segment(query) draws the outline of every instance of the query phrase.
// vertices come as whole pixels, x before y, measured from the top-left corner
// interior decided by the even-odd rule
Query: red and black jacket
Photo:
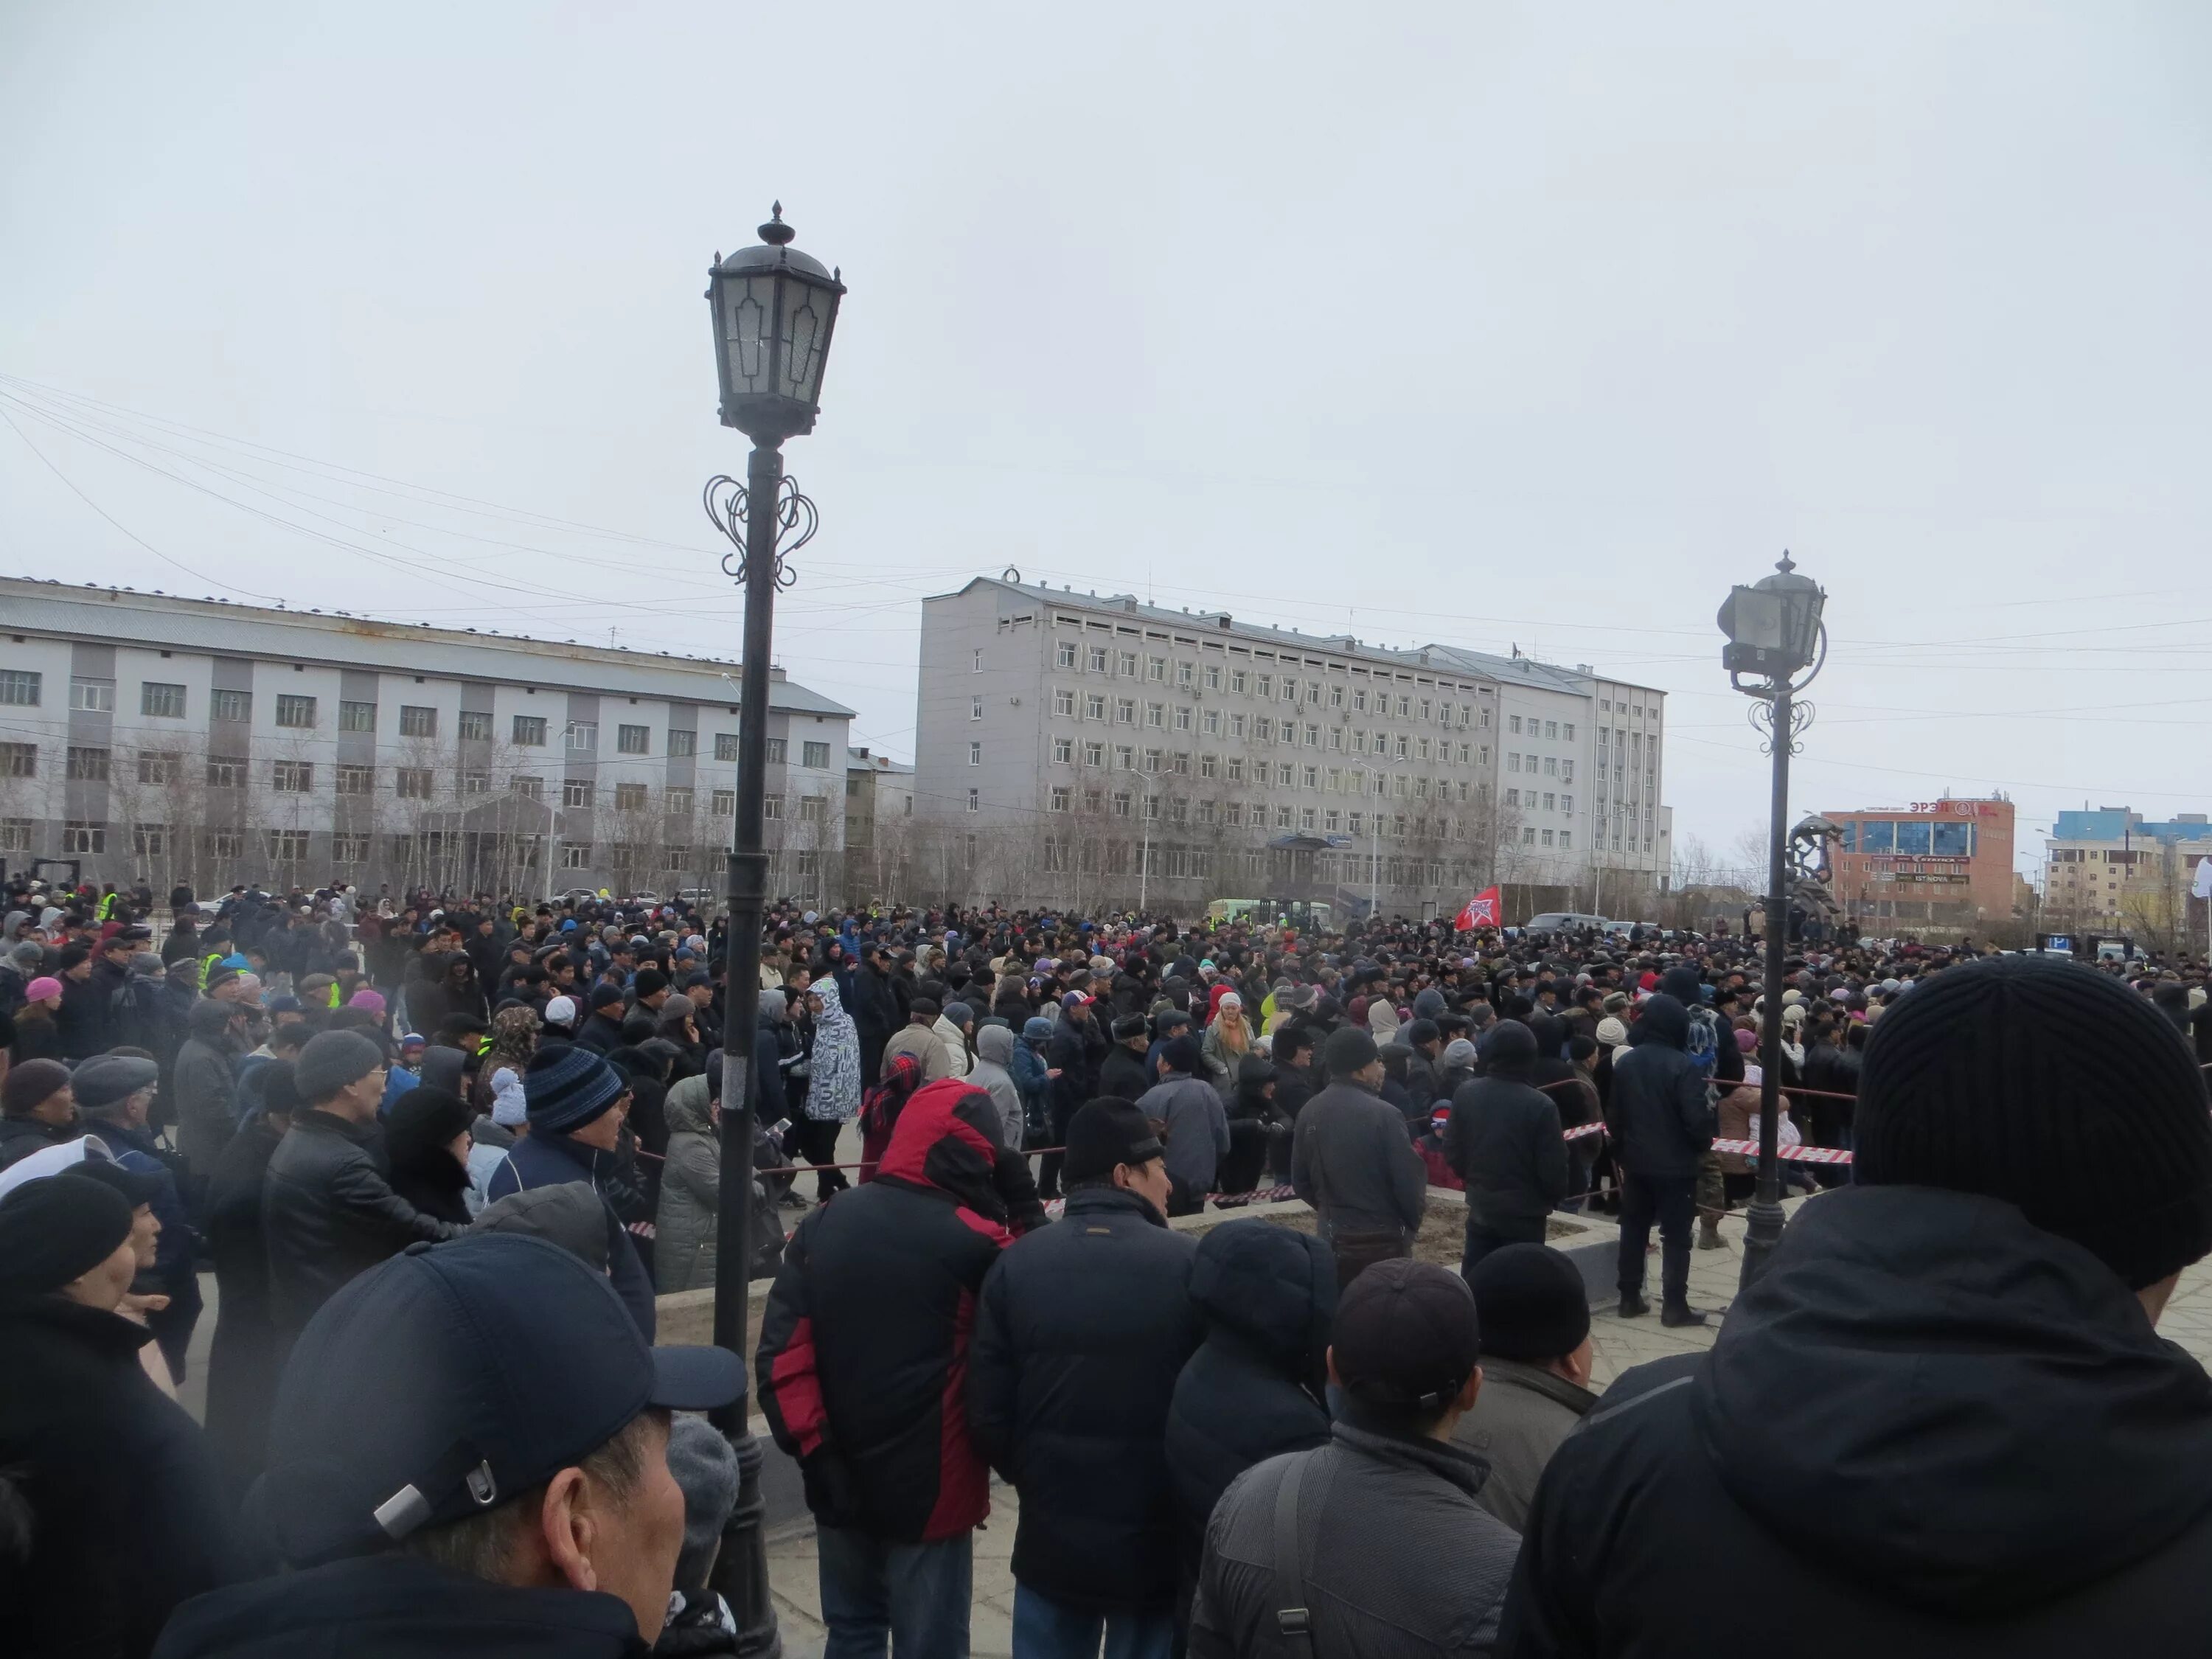
[[[756,1360],[759,1401],[778,1446],[800,1462],[810,1509],[819,1522],[895,1542],[937,1541],[969,1530],[988,1515],[988,1468],[969,1437],[963,1401],[977,1291],[1002,1248],[1044,1219],[1025,1161],[1005,1148],[991,1097],[963,1079],[944,1079],[915,1091],[902,1109],[874,1179],[806,1217],[791,1239],[769,1299]]]

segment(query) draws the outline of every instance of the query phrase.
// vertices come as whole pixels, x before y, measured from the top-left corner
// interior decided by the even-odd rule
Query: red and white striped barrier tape
[[[1777,1146],[1777,1157],[1782,1160],[1829,1164],[1847,1164],[1854,1162],[1851,1150],[1806,1146]],[[1760,1151],[1759,1142],[1746,1139],[1715,1139],[1710,1149],[1717,1153],[1759,1157]]]

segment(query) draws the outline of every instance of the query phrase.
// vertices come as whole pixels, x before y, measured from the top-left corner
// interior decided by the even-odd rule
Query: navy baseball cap
[[[374,1551],[418,1530],[476,1514],[524,1492],[600,1448],[647,1409],[707,1410],[739,1398],[745,1381],[738,1356],[717,1347],[649,1347],[606,1277],[561,1248],[533,1237],[499,1233],[469,1236],[441,1246],[418,1243],[351,1281],[313,1316],[298,1339],[283,1375],[269,1431],[270,1465],[248,1497],[247,1513],[277,1553],[295,1567]]]

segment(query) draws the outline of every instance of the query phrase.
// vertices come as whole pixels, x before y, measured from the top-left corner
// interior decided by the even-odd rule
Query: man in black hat
[[[552,1659],[636,1659],[663,1628],[684,1525],[684,1503],[666,1462],[670,1413],[726,1406],[743,1383],[737,1357],[714,1347],[649,1347],[604,1275],[544,1240],[494,1233],[411,1249],[358,1278],[322,1308],[294,1347],[270,1426],[269,1467],[247,1505],[293,1572],[201,1597],[177,1611],[155,1651],[163,1659],[343,1649],[386,1655],[552,1656]]]
[[[1486,1033],[1479,1051],[1485,1072],[1457,1089],[1444,1134],[1445,1158],[1465,1184],[1467,1219],[1462,1273],[1472,1283],[1475,1267],[1489,1252],[1511,1243],[1541,1243],[1546,1237],[1547,1216],[1567,1195],[1569,1164],[1559,1108],[1528,1081],[1538,1058],[1538,1042],[1528,1024],[1509,1018]]]
[[[1530,1510],[1500,1651],[1522,1655],[1765,1651],[1785,1627],[1796,1650],[1841,1654],[2118,1654],[2156,1648],[2212,1618],[2212,1384],[2197,1362],[2154,1330],[2182,1269],[2212,1252],[2212,1109],[2196,1059],[2152,1006],[2107,977],[2068,961],[2013,956],[1953,967],[1923,980],[1882,1018],[1867,1047],[1855,1122],[1854,1184],[1811,1201],[1793,1219],[1763,1277],[1736,1302],[1712,1350],[1631,1369],[1553,1455]],[[1726,1594],[1684,1595],[1716,1563],[1725,1564]]]
[[[1512,1243],[1486,1254],[1469,1277],[1481,1327],[1485,1382],[1480,1396],[1454,1431],[1456,1442],[1485,1459],[1492,1472],[1476,1497],[1484,1507],[1517,1532],[1524,1527],[1537,1481],[1559,1445],[1598,1401],[1589,1387],[1592,1360],[1588,1293],[1579,1270],[1565,1256],[1541,1243]]]
[[[1488,1467],[1452,1440],[1454,1428],[1482,1392],[1477,1310],[1465,1283],[1445,1268],[1400,1258],[1367,1267],[1346,1290],[1336,1313],[1328,1371],[1343,1401],[1326,1447],[1273,1458],[1241,1475],[1222,1497],[1210,1520],[1188,1635],[1192,1659],[1285,1653],[1382,1656],[1491,1650],[1519,1540],[1476,1500]]]
[[[1371,1036],[1356,1027],[1347,1027],[1329,1036],[1322,1054],[1332,1082],[1305,1106],[1294,1127],[1291,1182],[1297,1195],[1313,1207],[1338,1261],[1340,1283],[1347,1285],[1366,1265],[1407,1254],[1425,1210],[1426,1170],[1411,1143],[1403,1115],[1380,1097],[1384,1066]]]
[[[1082,1107],[1071,1121],[1061,1176],[1067,1205],[1063,1223],[1028,1234],[1004,1253],[983,1285],[969,1359],[966,1415],[979,1447],[1022,1498],[1013,1553],[1015,1644],[1026,1653],[1096,1652],[1103,1632],[1109,1650],[1136,1659],[1166,1659],[1173,1643],[1176,1579],[1172,1496],[1163,1442],[1176,1379],[1202,1334],[1188,1287],[1195,1242],[1166,1226],[1169,1181],[1162,1146],[1144,1112],[1127,1101],[1100,1097]]]
[[[1151,1024],[1142,1013],[1125,1015],[1114,1021],[1110,1029],[1113,1045],[1100,1065],[1097,1088],[1101,1097],[1137,1101],[1158,1082],[1157,1073],[1147,1068],[1146,1055],[1151,1045]]]

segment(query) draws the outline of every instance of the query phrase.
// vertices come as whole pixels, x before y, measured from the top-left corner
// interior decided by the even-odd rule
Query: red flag
[[[1498,926],[1501,896],[1499,886],[1492,885],[1474,896],[1455,919],[1455,927],[1461,931],[1471,931],[1481,927]]]

